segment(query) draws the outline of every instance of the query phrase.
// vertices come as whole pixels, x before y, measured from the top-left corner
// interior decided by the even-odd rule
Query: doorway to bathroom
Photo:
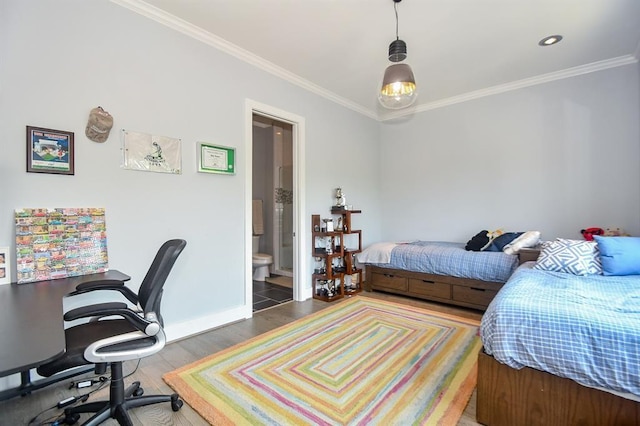
[[[272,262],[268,267],[268,274],[253,272],[253,296],[252,311],[256,312],[293,300],[294,251],[293,166],[293,126],[289,123],[254,113],[252,117],[252,207],[252,219],[254,231],[254,246],[258,241],[258,247],[252,247],[254,268],[258,259],[271,258]],[[258,237],[256,229],[260,231]]]
[[[246,252],[246,303],[244,308],[248,310],[256,297],[254,291],[254,272],[260,277],[259,268],[268,262],[269,280],[278,278],[284,281],[277,283],[293,293],[293,300],[302,301],[311,297],[311,288],[305,278],[308,274],[308,261],[304,250],[308,244],[308,237],[304,231],[307,227],[304,190],[305,186],[304,172],[305,156],[305,118],[247,98],[245,106],[247,144],[246,163],[247,173],[250,177],[247,183],[246,200],[246,225],[245,230]],[[251,243],[256,241],[254,229],[254,209],[262,202],[263,211],[260,242],[254,247]]]
[[[270,272],[280,278],[280,282],[275,282],[292,288],[292,281],[294,268],[293,251],[294,246],[293,187],[293,148],[292,125],[288,123],[253,113],[253,136],[252,195],[254,200],[262,200],[262,215],[263,233],[260,239],[258,251],[273,256],[273,263],[270,268]]]

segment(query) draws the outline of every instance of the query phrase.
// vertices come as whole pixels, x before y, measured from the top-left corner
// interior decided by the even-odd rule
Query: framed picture
[[[10,265],[10,247],[0,247],[0,284],[10,284],[11,280]]]
[[[26,138],[27,146],[27,172],[74,175],[74,132],[27,126]]]
[[[235,148],[214,145],[201,142],[198,145],[198,172],[207,173],[214,173],[227,174],[231,175],[235,174]]]

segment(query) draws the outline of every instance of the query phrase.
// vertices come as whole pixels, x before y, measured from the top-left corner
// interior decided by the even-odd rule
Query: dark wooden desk
[[[22,375],[21,393],[27,393],[35,388],[30,381],[29,370],[53,359],[65,351],[65,339],[63,313],[63,298],[75,290],[76,286],[81,283],[106,279],[127,281],[131,278],[115,269],[108,272],[61,279],[20,284],[0,285],[0,377],[18,373]],[[0,399],[6,399],[6,390],[0,394]]]

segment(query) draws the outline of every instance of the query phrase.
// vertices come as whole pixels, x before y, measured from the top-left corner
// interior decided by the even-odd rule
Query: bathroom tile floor
[[[275,306],[284,303],[289,302],[293,300],[293,289],[266,282],[253,281],[253,312],[255,312]]]

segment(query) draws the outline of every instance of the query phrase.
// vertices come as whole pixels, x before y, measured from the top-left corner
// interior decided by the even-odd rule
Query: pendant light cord
[[[399,26],[398,21],[398,17],[397,4],[399,3],[394,1],[394,7],[396,22],[396,40],[400,39],[399,38],[398,31]]]

